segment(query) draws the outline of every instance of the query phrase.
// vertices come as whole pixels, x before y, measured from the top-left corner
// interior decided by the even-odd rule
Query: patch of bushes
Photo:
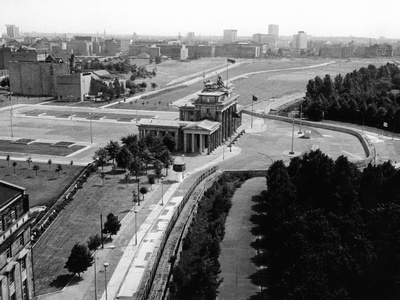
[[[218,288],[222,281],[219,277],[220,269],[219,257],[221,249],[220,245],[225,233],[225,224],[226,218],[232,205],[231,199],[236,189],[246,180],[250,178],[250,174],[241,173],[227,175],[225,172],[204,194],[198,205],[197,213],[190,227],[186,236],[183,240],[183,250],[180,258],[173,270],[173,280],[169,285],[171,299],[216,299]],[[171,262],[175,262],[175,257]]]

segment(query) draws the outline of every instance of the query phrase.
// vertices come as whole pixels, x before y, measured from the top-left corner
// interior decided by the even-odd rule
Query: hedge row
[[[238,174],[223,174],[204,194],[198,205],[197,214],[194,219],[183,242],[183,249],[179,260],[176,264],[173,271],[173,280],[169,284],[170,299],[215,299],[217,295],[217,291],[222,280],[219,278],[220,268],[219,257],[221,249],[220,245],[225,233],[225,222],[232,204],[231,199],[236,189],[245,181],[251,177],[248,173],[243,172]]]

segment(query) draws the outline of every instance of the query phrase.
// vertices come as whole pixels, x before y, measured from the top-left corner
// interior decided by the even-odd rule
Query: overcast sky
[[[400,0],[337,0],[333,1],[315,0],[205,0],[198,1],[184,0],[75,0],[64,1],[43,0],[0,0],[0,32],[6,32],[5,24],[14,24],[20,28],[20,32],[73,33],[103,33],[104,29],[109,34],[131,34],[135,32],[139,35],[160,35],[177,36],[179,32],[184,36],[191,31],[198,35],[222,35],[224,29],[237,29],[239,36],[250,36],[255,33],[268,33],[268,24],[279,24],[280,35],[292,35],[301,30],[312,36],[343,36],[400,38]]]

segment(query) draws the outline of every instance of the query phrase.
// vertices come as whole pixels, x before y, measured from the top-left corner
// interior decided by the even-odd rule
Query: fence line
[[[216,165],[199,176],[192,185],[187,192],[178,206],[173,215],[166,229],[162,239],[159,244],[156,250],[155,249],[156,255],[153,251],[152,259],[150,261],[151,266],[146,274],[143,276],[138,289],[138,294],[136,295],[136,299],[141,300],[145,300],[148,298],[154,280],[155,274],[159,265],[165,246],[172,230],[181,212],[195,189],[202,181],[210,175],[216,172],[218,168]]]
[[[354,129],[341,126],[333,124],[314,122],[306,120],[302,120],[288,117],[274,115],[268,114],[263,114],[249,111],[245,109],[246,110],[241,111],[246,114],[254,116],[265,119],[275,120],[290,123],[294,123],[297,125],[301,124],[305,126],[326,129],[346,133],[355,136],[360,142],[363,148],[367,158],[353,163],[358,167],[366,167],[370,163],[375,163],[376,157],[376,153],[375,148],[370,140],[364,135],[358,131]]]
[[[90,163],[84,168],[82,170],[75,179],[65,191],[58,199],[48,210],[33,227],[31,231],[32,234],[38,238],[34,242],[33,247],[36,243],[44,231],[50,225],[52,221],[50,217],[54,216],[55,219],[54,214],[57,214],[56,210],[58,207],[62,207],[66,205],[73,199],[75,195],[78,190],[77,185],[86,175],[88,171],[92,166],[93,163]],[[39,231],[40,233],[39,238],[34,234],[38,234]],[[47,227],[46,226],[47,223],[49,223]],[[73,194],[71,197],[71,192]],[[75,193],[72,192],[75,191]]]

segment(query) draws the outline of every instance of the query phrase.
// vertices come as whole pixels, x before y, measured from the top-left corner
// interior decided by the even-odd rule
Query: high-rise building
[[[307,49],[307,34],[303,31],[299,31],[297,35],[293,35],[293,47],[294,49],[298,49],[302,50]]]
[[[6,36],[9,38],[18,38],[19,36],[19,27],[17,27],[14,25],[6,25]]]
[[[228,30],[224,30],[223,37],[223,43],[232,43],[236,42],[237,38],[237,30],[235,29],[226,29]]]
[[[187,43],[185,44],[192,45],[193,45],[195,40],[195,33],[193,32],[188,32],[186,38],[185,42]]]
[[[277,37],[279,37],[279,25],[271,24],[269,24],[268,29],[268,34],[273,35]]]
[[[195,33],[193,32],[188,32],[187,35],[187,39],[191,40],[195,38]]]

